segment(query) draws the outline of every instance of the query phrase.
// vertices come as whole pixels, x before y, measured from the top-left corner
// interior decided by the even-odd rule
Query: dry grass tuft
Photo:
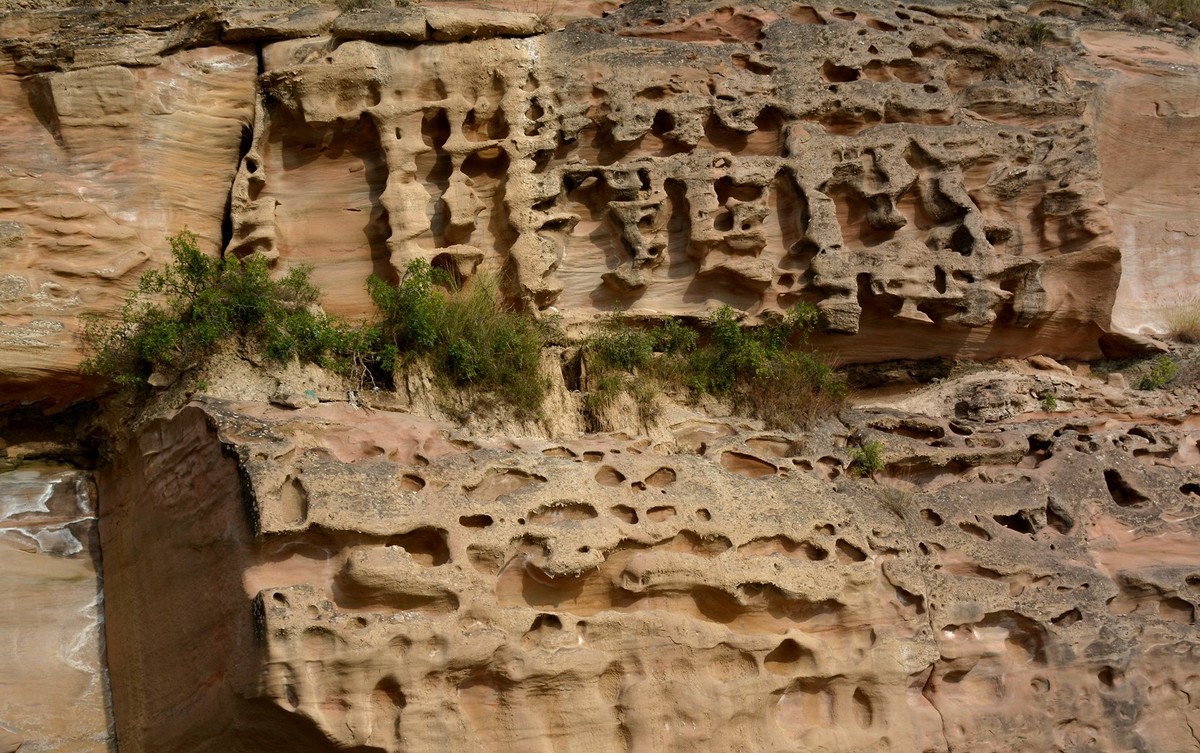
[[[1167,336],[1173,341],[1192,344],[1200,343],[1200,298],[1194,297],[1164,309],[1163,315],[1167,328]]]

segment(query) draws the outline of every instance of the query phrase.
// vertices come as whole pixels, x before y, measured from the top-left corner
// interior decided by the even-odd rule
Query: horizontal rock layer
[[[593,435],[566,441],[473,439],[421,418],[328,405],[295,411],[211,401],[148,427],[101,481],[111,671],[121,750],[332,750],[846,750],[1191,750],[1199,710],[1194,701],[1195,610],[1200,594],[1194,473],[1197,426],[1107,419],[989,424],[982,418],[867,412],[853,424],[860,438],[886,438],[892,488],[849,479],[844,435],[782,436],[700,419],[675,425],[667,443]],[[963,385],[978,407],[1001,407],[997,384],[978,380]]]
[[[141,272],[166,260],[165,236],[189,226],[212,252],[265,253],[285,266],[312,262],[329,311],[359,317],[371,311],[363,283],[372,272],[394,280],[412,258],[429,258],[465,277],[483,270],[502,275],[513,301],[579,321],[609,310],[700,316],[725,302],[762,319],[806,299],[822,308],[827,346],[855,362],[910,356],[1098,355],[1097,336],[1114,324],[1130,330],[1162,327],[1164,300],[1187,297],[1187,278],[1158,270],[1188,268],[1188,99],[1196,87],[1193,54],[1176,42],[1089,23],[1063,4],[987,13],[945,6],[809,5],[777,1],[739,8],[715,2],[595,4],[568,9],[581,19],[544,34],[555,13],[487,12],[448,3],[341,13],[329,8],[128,7],[13,12],[0,21],[0,115],[6,138],[0,157],[0,360],[3,381],[32,399],[68,400],[92,389],[76,375],[79,314],[114,312]]]

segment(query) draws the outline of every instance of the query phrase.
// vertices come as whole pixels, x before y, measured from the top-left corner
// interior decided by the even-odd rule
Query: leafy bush
[[[1041,406],[1044,412],[1049,413],[1053,413],[1057,408],[1057,397],[1054,391],[1048,389],[1041,392],[1038,397]]]
[[[449,279],[424,260],[413,260],[398,286],[393,287],[374,275],[368,281],[368,290],[379,311],[378,321],[366,329],[381,368],[390,372],[403,360],[426,359],[437,373],[455,387],[471,387],[489,393],[518,410],[519,416],[537,415],[548,384],[539,367],[541,352],[547,338],[546,329],[530,317],[505,307],[493,279],[478,276],[467,290],[454,289]]]
[[[883,455],[885,447],[881,441],[870,441],[851,449],[850,454],[851,459],[850,470],[852,474],[861,477],[870,476],[886,467]]]
[[[655,333],[642,330],[616,319],[610,319],[595,336],[590,339],[585,346],[592,358],[591,364],[603,370],[616,370],[633,372],[648,365],[653,359],[656,341]]]
[[[152,270],[142,274],[136,291],[127,300],[115,321],[95,316],[85,318],[82,338],[87,357],[82,365],[84,372],[108,377],[124,388],[140,387],[152,372],[178,373],[197,365],[225,339],[242,336],[259,346],[269,359],[281,362],[292,358],[348,364],[353,361],[360,345],[353,328],[314,310],[319,291],[309,280],[310,268],[296,267],[280,280],[272,279],[266,259],[254,255],[243,261],[230,257],[219,259],[202,254],[197,245],[197,237],[186,229],[169,239],[172,261],[161,270]]]
[[[583,351],[588,367],[585,403],[589,408],[608,406],[623,389],[633,397],[643,423],[657,416],[659,410],[647,383],[663,389],[686,390],[692,398],[708,393],[728,398],[738,408],[776,428],[795,430],[837,410],[846,395],[846,386],[818,356],[806,349],[807,339],[817,322],[817,310],[803,303],[779,320],[753,328],[741,327],[733,308],[722,306],[704,324],[707,337],[702,340],[700,332],[671,317],[655,327],[643,330],[614,317],[584,342]]]
[[[1149,374],[1143,377],[1139,385],[1139,390],[1154,390],[1161,389],[1174,379],[1178,372],[1178,364],[1168,356],[1163,355],[1154,360]]]

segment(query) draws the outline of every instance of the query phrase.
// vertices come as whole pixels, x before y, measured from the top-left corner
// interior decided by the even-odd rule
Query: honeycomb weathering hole
[[[493,525],[494,521],[491,515],[481,514],[471,515],[460,516],[459,521],[460,525],[470,528],[485,528]]]
[[[599,515],[596,510],[591,504],[566,500],[543,505],[530,512],[526,519],[532,524],[549,524],[594,519]]]
[[[1150,499],[1144,494],[1130,484],[1120,472],[1114,469],[1106,469],[1103,474],[1105,483],[1115,504],[1121,507],[1142,507],[1149,503]]]
[[[430,566],[439,566],[450,561],[450,554],[447,542],[447,534],[444,530],[429,527],[412,530],[405,534],[391,537],[386,543],[404,548],[416,562]]]
[[[675,471],[668,467],[661,467],[645,479],[644,483],[648,486],[660,488],[666,487],[674,483],[677,479],[677,475]]]
[[[605,465],[598,470],[595,477],[596,482],[604,486],[614,487],[619,486],[626,480],[626,476],[611,466]]]
[[[414,474],[405,474],[401,477],[400,486],[402,491],[409,492],[414,492],[419,491],[425,487],[426,483],[423,478]]]
[[[663,522],[675,516],[676,512],[675,508],[670,506],[660,506],[649,508],[646,512],[647,519],[653,522]]]
[[[775,475],[778,470],[775,466],[760,459],[750,455],[733,451],[727,451],[721,454],[720,464],[726,470],[751,478],[758,478]]]
[[[609,509],[614,516],[626,523],[631,524],[638,524],[639,518],[637,511],[631,507],[623,505],[618,505]]]
[[[487,471],[481,481],[474,486],[467,487],[468,496],[475,500],[494,501],[500,497],[513,493],[531,484],[545,482],[547,478],[518,469],[510,468],[492,468]]]
[[[764,666],[770,673],[785,675],[813,673],[816,669],[815,656],[810,650],[802,646],[793,639],[789,638],[784,640],[774,649],[764,657]]]

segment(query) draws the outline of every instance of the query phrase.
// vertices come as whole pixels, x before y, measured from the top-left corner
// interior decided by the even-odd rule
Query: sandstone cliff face
[[[899,357],[1098,356],[1100,333],[1160,328],[1162,309],[1193,283],[1195,52],[1183,36],[1155,35],[1095,19],[1070,1],[997,8],[926,4],[639,1],[570,4],[561,30],[523,2],[501,11],[448,2],[344,13],[331,7],[144,6],[17,10],[0,17],[0,443],[10,462],[0,475],[0,751],[417,751],[1196,751],[1199,444],[1195,392],[1133,399],[1082,374],[982,371],[903,395],[856,395],[857,408],[802,436],[763,432],[755,422],[676,406],[651,427],[631,419],[622,433],[585,434],[564,383],[543,426],[453,425],[427,409],[427,395],[356,397],[330,375],[269,375],[247,362],[211,366],[209,396],[141,424],[95,473],[12,446],[10,416],[88,397],[96,388],[77,373],[80,314],[112,312],[145,269],[165,261],[164,236],[188,225],[214,253],[268,255],[280,269],[312,263],[330,313],[368,315],[367,275],[396,279],[410,259],[426,259],[463,277],[497,272],[511,301],[577,326],[609,311],[698,317],[726,302],[758,321],[807,300],[823,312],[822,344],[848,363]],[[853,446],[883,441],[887,466],[872,482],[848,473]],[[1049,391],[1061,404],[1052,416],[1038,398]],[[48,414],[40,432],[66,423]]]
[[[800,437],[760,432],[717,419],[680,421],[665,442],[598,434],[563,440],[481,439],[412,415],[361,411],[344,404],[295,411],[217,401],[198,404],[148,429],[100,482],[111,666],[119,737],[123,750],[294,750],[690,751],[1194,750],[1198,585],[1196,423],[1159,412],[1053,421],[1019,413],[1023,391],[995,372],[955,383],[976,413],[869,409],[840,426]],[[845,473],[848,434],[887,440],[889,485],[854,480]]]
[[[1118,285],[1117,326],[1133,329],[1161,324],[1151,296],[1182,289],[1159,271],[1161,259],[1187,256],[1190,143],[1186,110],[1196,87],[1193,55],[1175,41],[1086,25],[1073,5],[1041,5],[1026,12],[932,6],[680,3],[571,5],[579,19],[552,33],[535,15],[438,4],[346,13],[326,8],[240,10],[182,7],[14,11],[0,21],[0,111],[6,134],[0,205],[4,378],[32,394],[52,376],[58,386],[40,397],[78,395],[74,338],[80,313],[111,311],[145,266],[164,260],[164,236],[187,225],[213,248],[315,264],[329,311],[357,317],[370,312],[363,284],[371,272],[393,278],[412,258],[430,258],[466,276],[482,269],[504,272],[514,299],[579,320],[614,309],[699,316],[722,302],[762,317],[805,299],[821,306],[831,347],[856,360],[935,355],[995,356],[1022,352],[1094,357],[1098,333],[1109,328]]]

